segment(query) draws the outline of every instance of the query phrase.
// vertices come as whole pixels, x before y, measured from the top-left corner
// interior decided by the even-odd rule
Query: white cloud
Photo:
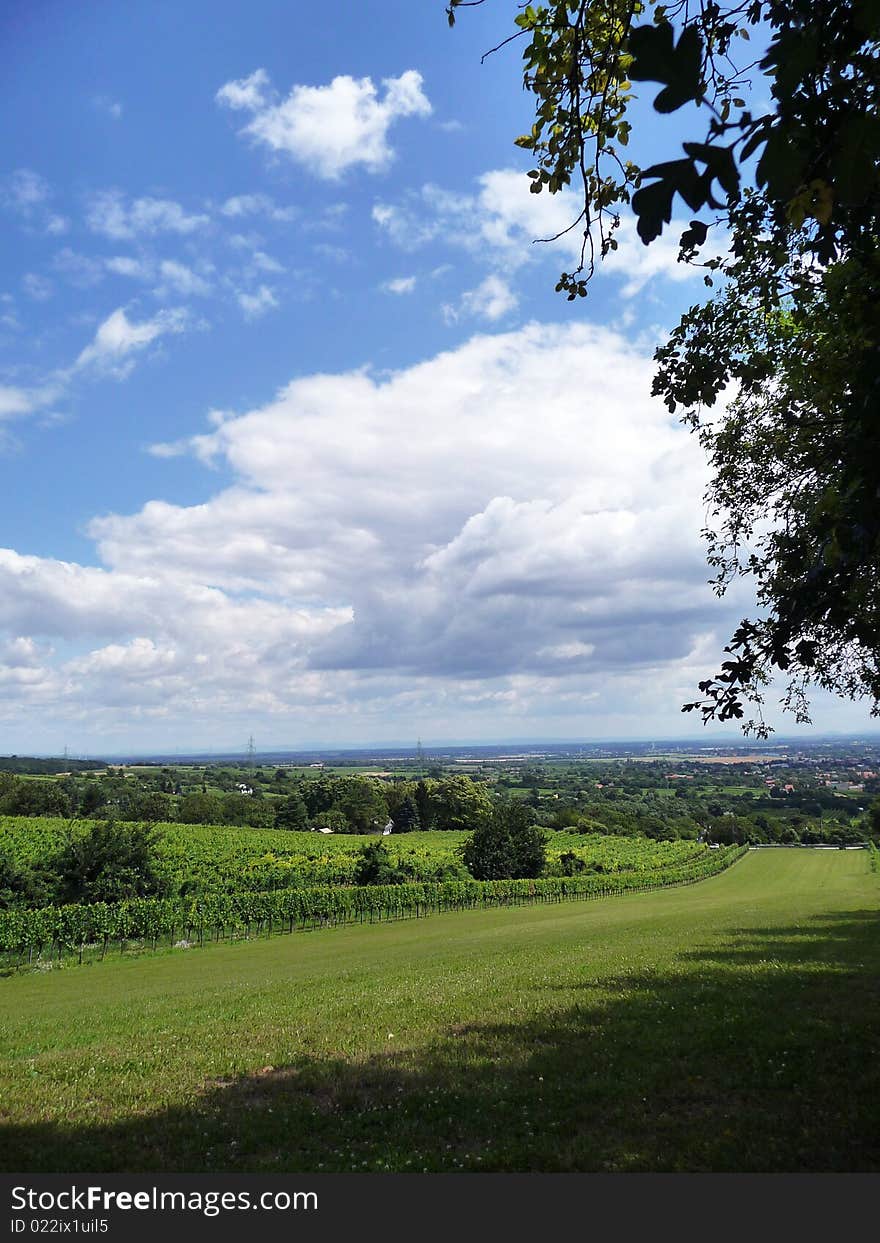
[[[28,228],[41,230],[50,234],[60,234],[67,231],[69,224],[66,218],[53,211],[49,205],[53,195],[50,185],[41,175],[30,169],[19,169],[0,180],[0,204],[18,215]]]
[[[252,215],[263,215],[276,222],[289,222],[295,219],[299,213],[296,207],[290,206],[282,208],[277,205],[271,197],[261,193],[234,196],[226,199],[219,209],[222,215],[234,219]]]
[[[625,298],[635,297],[655,276],[675,282],[689,281],[702,276],[702,270],[678,261],[679,239],[688,226],[688,220],[674,218],[661,235],[646,247],[638,236],[635,219],[631,215],[623,218],[614,236],[619,248],[610,253],[602,263],[600,272],[624,279],[620,294]],[[721,255],[726,247],[726,235],[712,232],[700,255],[701,261]]]
[[[391,239],[397,245],[404,249],[413,250],[435,239],[440,234],[440,227],[437,221],[426,214],[384,203],[377,203],[373,206],[371,214],[374,221]]]
[[[395,278],[384,282],[381,288],[386,291],[397,295],[412,293],[415,289],[417,282],[417,278],[413,276]]]
[[[59,397],[61,390],[59,383],[51,381],[43,385],[32,388],[0,385],[0,421],[18,418],[43,410],[54,402]]]
[[[578,231],[564,232],[581,210],[576,195],[572,189],[564,189],[555,195],[530,193],[530,180],[522,172],[507,170],[490,170],[477,178],[477,190],[474,194],[454,193],[429,182],[401,204],[377,203],[372,210],[373,219],[394,242],[406,249],[413,249],[440,238],[511,270],[549,252],[572,259],[579,255],[582,236]]]
[[[250,257],[250,267],[255,272],[262,272],[275,274],[280,273],[285,271],[284,266],[271,256],[262,251],[255,250]]]
[[[267,285],[262,285],[255,291],[250,292],[244,291],[238,291],[237,296],[238,302],[247,319],[258,318],[270,310],[277,308],[280,304],[273,291]]]
[[[423,77],[415,69],[383,81],[384,92],[381,97],[371,79],[340,75],[324,86],[294,85],[288,97],[278,102],[265,70],[259,69],[250,77],[225,84],[215,95],[219,104],[253,114],[243,133],[275,152],[282,152],[323,179],[336,180],[349,168],[361,165],[371,172],[386,170],[395,155],[387,139],[391,126],[402,117],[429,115],[433,109],[423,90]]]
[[[32,394],[27,390],[18,387],[0,386],[0,420],[18,417],[31,413],[37,405]]]
[[[105,263],[107,270],[116,275],[144,281],[152,280],[154,276],[154,269],[151,263],[142,258],[137,258],[129,256],[115,256],[107,259]]]
[[[2,184],[3,202],[22,211],[27,211],[47,201],[51,195],[49,184],[40,174],[28,169],[18,169],[8,176]]]
[[[168,292],[188,296],[207,296],[211,291],[211,285],[209,281],[186,265],[172,260],[162,260],[159,266],[161,285],[156,291],[158,296],[166,296]]]
[[[580,261],[583,233],[581,225],[570,228],[582,208],[577,192],[567,187],[555,195],[530,193],[530,179],[520,171],[492,170],[479,177],[475,194],[452,193],[431,183],[423,186],[420,192],[397,204],[376,203],[371,211],[374,221],[393,242],[404,250],[412,250],[439,240],[464,249],[480,260],[511,273],[537,259],[574,268]],[[655,277],[678,282],[699,278],[701,270],[677,262],[679,237],[688,222],[677,219],[647,248],[638,237],[633,216],[624,214],[614,236],[619,246],[603,260],[596,259],[598,278],[610,276],[623,282],[620,294],[627,299],[636,295]],[[725,240],[717,240],[711,254],[718,254]]]
[[[578,734],[591,713],[596,734],[620,725],[620,703],[632,704],[631,733],[663,711],[678,728],[680,699],[714,660],[736,603],[720,605],[710,592],[700,537],[705,466],[698,446],[650,395],[651,359],[608,328],[532,324],[510,333],[477,336],[463,345],[395,373],[304,374],[255,410],[213,412],[203,436],[157,450],[158,457],[190,452],[206,463],[219,463],[233,482],[202,503],[187,506],[152,500],[136,513],[96,517],[87,530],[97,545],[101,569],[7,552],[0,554],[0,632],[36,643],[24,666],[40,671],[0,698],[0,719],[50,709],[53,721],[80,716],[130,734],[157,713],[185,719],[188,735],[272,727],[281,738],[306,718],[313,737],[406,736],[414,719],[462,733],[465,718],[486,721],[496,735],[542,717],[569,718]],[[116,311],[115,328],[98,330],[103,350],[116,363],[149,344],[155,323],[135,324]]]
[[[111,190],[97,193],[90,198],[87,213],[87,224],[91,230],[114,240],[124,240],[166,232],[187,235],[206,226],[210,220],[205,214],[189,214],[177,203],[171,200],[142,197],[128,203],[122,192]]]
[[[125,378],[130,372],[134,364],[133,355],[143,350],[162,335],[184,332],[189,323],[186,311],[180,308],[160,312],[151,319],[138,323],[129,320],[124,308],[117,308],[100,325],[93,340],[80,354],[74,366],[79,369],[93,367],[112,374],[118,378]]]
[[[92,527],[108,564],[133,564],[150,573],[158,550],[173,548],[171,559],[228,590],[256,590],[311,601],[340,600],[353,608],[353,622],[335,631],[310,659],[318,669],[394,670],[420,676],[539,676],[589,653],[592,672],[679,660],[706,629],[714,606],[698,541],[702,471],[698,449],[649,396],[651,364],[614,334],[603,330],[532,327],[516,333],[477,338],[462,348],[380,381],[363,372],[296,380],[264,409],[223,420],[190,448],[205,461],[223,460],[243,484],[195,510],[153,505],[132,519],[103,520]],[[234,554],[218,532],[237,532]]]
[[[235,110],[256,111],[266,106],[267,99],[272,93],[269,76],[261,67],[245,78],[228,82],[218,90],[215,97],[217,102]]]
[[[472,239],[466,215],[467,206],[436,187],[426,187],[425,200],[442,216],[456,215],[458,237],[472,247],[486,247],[503,258],[505,264],[515,266],[529,258],[530,250],[542,253],[550,250],[570,256],[579,255],[582,237],[578,230],[564,232],[579,215],[580,204],[574,191],[566,188],[555,195],[531,193],[529,179],[522,173],[511,170],[491,170],[478,179],[479,189],[475,202],[475,235]]]
[[[190,297],[195,296],[204,297],[212,292],[211,274],[213,270],[211,265],[203,261],[198,265],[200,270],[176,260],[165,259],[156,261],[147,257],[115,256],[105,260],[106,269],[116,275],[147,283],[156,282],[153,292],[156,297],[163,299],[172,296]]]
[[[451,322],[463,316],[474,316],[494,322],[516,309],[518,305],[518,298],[504,279],[496,275],[490,275],[474,289],[463,294],[458,307],[448,305],[443,308],[445,317]]]

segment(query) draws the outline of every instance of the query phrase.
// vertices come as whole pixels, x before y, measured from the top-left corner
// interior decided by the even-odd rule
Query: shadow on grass
[[[450,1026],[433,1044],[357,1060],[308,1057],[240,1079],[208,1083],[196,1104],[111,1125],[86,1127],[20,1126],[6,1129],[2,1165],[17,1170],[111,1171],[514,1170],[874,1171],[880,1168],[880,921],[876,910],[812,918],[799,926],[729,931],[726,943],[683,953],[672,972],[631,974],[580,983],[568,989],[569,1003],[544,1012],[531,1023]]]

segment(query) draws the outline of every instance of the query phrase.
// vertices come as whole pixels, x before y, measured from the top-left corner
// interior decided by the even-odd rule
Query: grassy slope
[[[880,1168],[880,884],[862,852],[765,852],[750,855],[729,872],[695,887],[590,903],[457,914],[368,928],[351,927],[0,981],[2,1168],[60,1170],[210,1169],[873,1170]]]

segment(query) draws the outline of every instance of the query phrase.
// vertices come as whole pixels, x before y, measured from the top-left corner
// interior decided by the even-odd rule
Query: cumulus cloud
[[[447,305],[443,308],[446,319],[451,322],[465,316],[482,318],[493,322],[502,318],[518,307],[518,297],[502,277],[494,274],[489,276],[474,289],[463,293],[458,306]]]
[[[327,86],[294,85],[287,97],[279,100],[264,69],[258,69],[248,77],[226,83],[216,94],[217,103],[252,116],[242,132],[273,151],[283,153],[322,178],[335,181],[349,168],[360,165],[372,173],[386,170],[395,155],[388,139],[390,127],[403,117],[430,115],[432,107],[424,92],[422,75],[409,69],[398,77],[383,79],[381,95],[370,77],[356,79],[348,75],[336,76]]]
[[[276,709],[290,691],[309,639],[347,620],[347,610],[307,610],[254,599],[244,605],[218,591],[187,581],[171,570],[147,578],[0,551],[0,627],[21,637],[11,654],[0,651],[0,678],[8,695],[0,707],[0,720],[29,705],[44,705],[50,696],[55,710],[75,720],[86,711],[130,720],[142,715],[224,710],[238,712],[243,692],[250,692],[250,703]],[[51,661],[51,650],[34,643],[34,634],[69,641],[104,640],[76,657]],[[283,664],[286,675],[271,689],[256,675],[271,663],[277,677]]]
[[[218,90],[215,97],[217,102],[235,110],[257,111],[265,106],[272,91],[269,77],[265,69],[259,68],[247,77],[228,82]]]
[[[90,198],[87,211],[87,225],[93,231],[114,240],[124,240],[163,233],[187,235],[209,224],[209,217],[203,214],[189,213],[179,204],[172,200],[144,197],[128,202],[125,195],[116,190],[98,192]]]
[[[383,283],[382,289],[388,292],[399,295],[406,294],[414,292],[417,282],[417,278],[413,275],[406,277],[402,277],[391,279]]]
[[[108,514],[90,522],[101,568],[0,553],[0,633],[33,641],[33,702],[130,726],[134,714],[181,714],[211,733],[219,720],[307,720],[329,737],[392,729],[398,738],[414,718],[461,730],[464,715],[493,722],[570,716],[580,731],[585,713],[606,714],[601,733],[624,700],[638,713],[677,710],[682,697],[717,656],[716,628],[723,633],[731,618],[705,584],[707,572],[699,539],[705,466],[697,445],[650,395],[651,359],[607,327],[530,325],[513,332],[481,336],[402,371],[303,375],[257,409],[213,413],[204,435],[156,450],[159,457],[184,452],[221,466],[234,482],[197,506],[154,500],[133,514]],[[147,347],[151,329],[122,319],[103,336],[135,349]]]
[[[205,461],[223,460],[243,482],[198,509],[153,504],[134,517],[103,519],[91,526],[105,562],[154,572],[157,550],[171,550],[171,561],[229,591],[256,590],[312,602],[339,598],[352,608],[352,617],[312,650],[310,664],[322,670],[381,670],[416,677],[534,677],[582,665],[592,675],[683,659],[706,628],[714,606],[698,539],[703,470],[697,449],[649,396],[651,362],[607,330],[531,327],[519,332],[475,339],[462,348],[380,381],[364,372],[296,380],[265,408],[219,420],[214,430],[188,444]]]
[[[150,319],[139,322],[130,321],[124,308],[117,308],[100,325],[93,340],[80,354],[75,365],[76,369],[94,367],[123,379],[128,375],[134,365],[133,355],[143,350],[158,338],[169,333],[176,334],[185,331],[190,320],[184,308],[162,311]]]
[[[372,209],[373,220],[395,245],[411,251],[438,240],[464,249],[475,257],[510,274],[529,262],[544,259],[574,267],[580,262],[583,234],[581,226],[570,227],[577,219],[583,205],[575,191],[566,187],[554,195],[530,193],[530,179],[519,170],[491,170],[478,177],[476,190],[470,194],[451,192],[431,183],[397,203],[377,202]],[[660,238],[647,247],[638,238],[633,217],[625,214],[613,236],[619,245],[596,265],[599,278],[610,276],[622,282],[620,293],[625,298],[635,297],[655,277],[678,282],[691,280],[700,275],[699,269],[677,262],[680,236],[688,222],[675,219]],[[718,254],[725,242],[720,237],[703,257]]]
[[[570,257],[580,252],[579,234],[563,233],[580,211],[574,191],[566,188],[555,195],[529,193],[530,180],[523,173],[513,170],[491,170],[478,177],[476,191],[471,194],[452,192],[430,182],[397,204],[382,202],[373,205],[373,219],[394,242],[406,249],[414,249],[438,238],[514,268],[527,262],[533,250],[542,253],[549,248],[557,255],[562,253]],[[535,240],[550,238],[541,248],[531,246]]]

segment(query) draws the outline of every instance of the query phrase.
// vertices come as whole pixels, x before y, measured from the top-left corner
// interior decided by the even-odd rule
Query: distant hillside
[[[12,756],[10,757],[0,757],[0,771],[22,774],[37,774],[41,775],[80,772],[106,768],[106,762],[101,760],[77,760],[66,758],[41,758]]]

